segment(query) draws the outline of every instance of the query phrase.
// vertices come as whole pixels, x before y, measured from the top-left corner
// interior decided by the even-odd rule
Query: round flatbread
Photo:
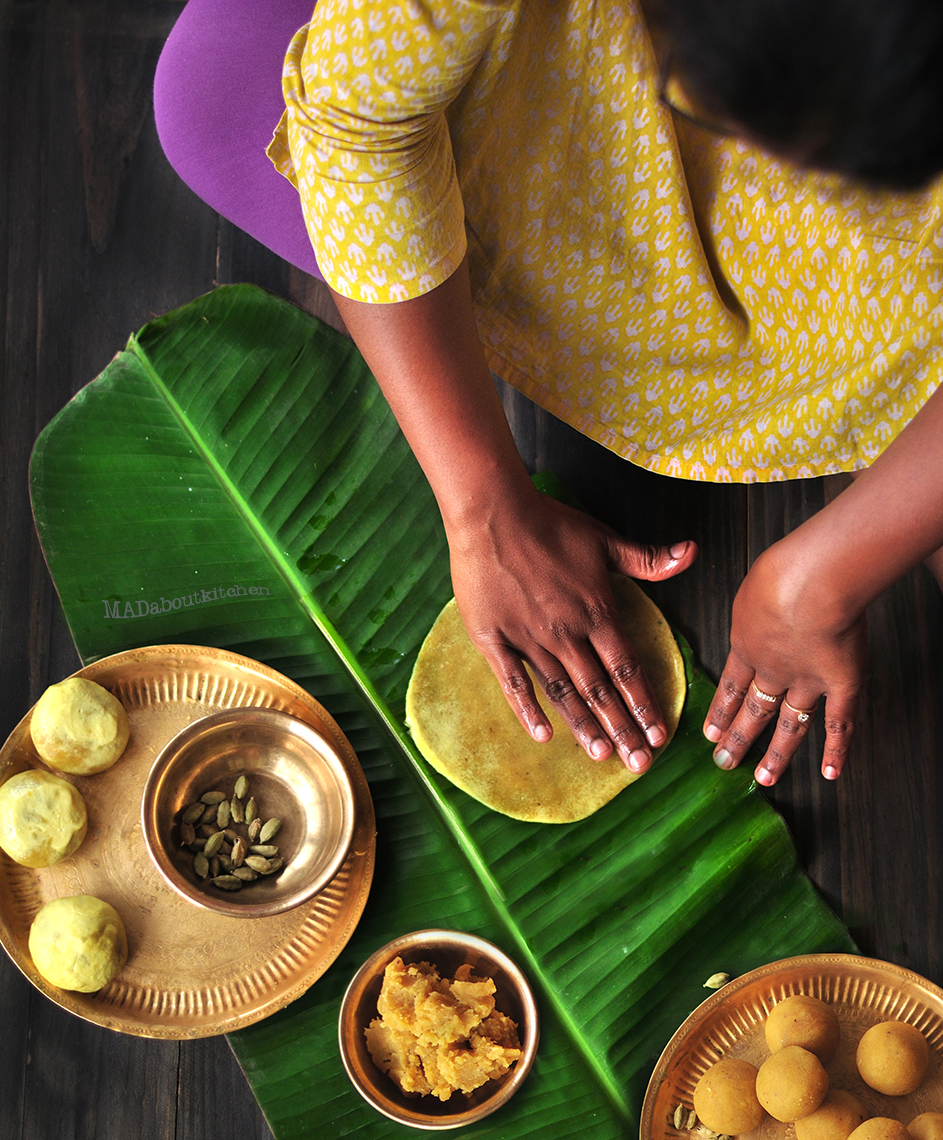
[[[549,743],[535,743],[513,713],[488,663],[470,641],[453,598],[442,611],[420,650],[406,697],[407,722],[419,750],[432,767],[476,799],[499,812],[520,820],[550,823],[570,823],[592,814],[638,778],[614,755],[602,762],[589,759],[557,712],[542,701],[555,733]],[[687,686],[682,656],[665,618],[632,579],[613,575],[611,582],[618,613],[662,707],[670,740],[679,721]]]

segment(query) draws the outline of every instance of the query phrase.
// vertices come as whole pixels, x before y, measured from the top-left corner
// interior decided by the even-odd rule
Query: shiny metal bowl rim
[[[353,1085],[366,1102],[388,1119],[416,1129],[443,1130],[458,1128],[480,1121],[505,1104],[521,1087],[535,1060],[540,1035],[539,1012],[530,983],[515,962],[497,946],[480,936],[448,929],[430,928],[399,936],[380,948],[367,959],[352,978],[342,999],[338,1023],[338,1039],[342,1063]],[[352,1023],[357,1003],[369,982],[384,970],[393,958],[407,954],[414,960],[417,952],[422,952],[423,958],[434,959],[436,946],[444,944],[474,952],[491,961],[508,976],[514,987],[523,1012],[523,1026],[518,1025],[522,1054],[501,1084],[488,1099],[464,1111],[440,1116],[423,1114],[418,1110],[404,1112],[382,1090],[382,1082],[390,1080],[377,1069],[378,1087],[368,1087],[359,1078],[351,1057],[352,1034],[363,1032],[365,1025]],[[414,1103],[418,1106],[424,1098],[417,1098]]]
[[[141,798],[141,824],[146,850],[163,880],[174,892],[194,905],[224,915],[243,918],[265,918],[284,913],[307,902],[327,886],[340,870],[348,854],[355,828],[355,798],[350,776],[337,749],[325,735],[306,720],[275,708],[260,706],[234,706],[214,711],[193,721],[178,732],[161,748],[149,772]],[[153,825],[153,800],[161,777],[189,740],[217,723],[221,725],[233,720],[249,720],[275,727],[292,727],[293,734],[304,739],[336,777],[345,815],[342,836],[331,859],[321,874],[294,893],[263,903],[237,901],[229,895],[213,896],[199,891],[176,871],[165,857]]]

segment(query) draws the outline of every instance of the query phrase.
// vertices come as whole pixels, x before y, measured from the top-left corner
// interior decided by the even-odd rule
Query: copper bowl
[[[438,1130],[458,1128],[481,1120],[505,1104],[522,1085],[535,1059],[539,1038],[539,1015],[528,980],[513,961],[492,943],[473,935],[445,930],[430,929],[401,936],[374,953],[353,977],[342,1002],[339,1020],[339,1043],[342,1062],[357,1091],[374,1109],[393,1121],[419,1129]],[[451,977],[462,964],[469,963],[476,975],[492,977],[496,985],[495,1006],[517,1023],[522,1053],[503,1078],[491,1080],[468,1096],[457,1092],[445,1103],[433,1096],[409,1097],[374,1064],[366,1045],[364,1030],[377,1015],[377,1002],[386,966],[398,955],[407,964],[424,961],[434,965],[442,977]]]
[[[292,909],[312,898],[336,876],[348,853],[354,829],[354,792],[344,765],[331,743],[308,723],[275,709],[243,707],[224,710],[193,722],[174,737],[159,754],[146,781],[142,802],[142,826],[148,853],[168,886],[193,904],[222,914],[240,917],[267,917]],[[277,873],[264,875],[235,891],[225,891],[196,875],[193,851],[183,843],[180,819],[186,807],[211,790],[220,790],[229,798],[240,775],[246,776],[250,795],[256,799],[261,819],[281,819],[281,827],[270,843],[277,845],[285,864]],[[232,825],[238,834],[246,828]]]

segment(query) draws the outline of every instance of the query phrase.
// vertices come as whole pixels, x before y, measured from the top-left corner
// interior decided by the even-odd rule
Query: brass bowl
[[[374,1109],[393,1121],[419,1129],[438,1130],[458,1128],[481,1120],[505,1104],[522,1085],[535,1059],[539,1038],[539,1015],[528,980],[513,961],[493,944],[473,935],[446,930],[430,929],[401,936],[374,953],[353,977],[342,1002],[339,1020],[339,1043],[342,1062],[355,1088]],[[374,1064],[366,1045],[364,1030],[378,1014],[377,1003],[386,966],[398,955],[407,964],[424,961],[434,965],[442,977],[451,977],[462,964],[469,963],[476,975],[492,977],[496,986],[495,1007],[517,1023],[522,1055],[503,1078],[490,1081],[467,1096],[457,1091],[445,1103],[433,1096],[409,1097]]]
[[[224,710],[195,721],[175,736],[158,755],[145,784],[141,809],[143,833],[149,855],[167,884],[191,903],[218,913],[239,917],[267,917],[287,911],[311,899],[335,877],[347,856],[354,830],[354,792],[343,762],[329,741],[311,725],[288,714],[269,708],[242,707]],[[181,816],[186,807],[214,789],[231,796],[237,779],[246,775],[249,795],[256,799],[262,820],[277,818],[283,823],[271,842],[277,846],[285,864],[277,873],[264,875],[235,891],[225,891],[198,877],[193,865],[194,853],[181,839]],[[232,825],[237,834],[246,829]]]

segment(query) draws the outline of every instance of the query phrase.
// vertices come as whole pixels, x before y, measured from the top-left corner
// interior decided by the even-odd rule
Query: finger
[[[826,742],[823,753],[822,774],[826,779],[833,780],[840,776],[847,760],[853,735],[858,704],[857,693],[830,697],[826,698],[825,715]]]
[[[714,752],[714,760],[718,767],[729,770],[738,766],[755,740],[777,715],[781,696],[775,692],[775,686],[754,678],[745,688],[740,706]]]
[[[797,697],[795,692],[789,692],[780,705],[776,728],[765,753],[754,773],[757,782],[768,787],[774,785],[791,762],[810,727],[815,709],[815,698],[808,696]]]
[[[505,698],[522,725],[536,742],[544,743],[552,739],[553,729],[538,701],[532,680],[520,656],[505,646],[478,647],[488,661],[500,685]]]
[[[640,661],[622,630],[612,607],[601,603],[589,617],[590,641],[561,623],[555,623],[550,630],[555,644],[554,653],[536,647],[528,655],[548,698],[591,757],[600,760],[611,755],[613,747],[629,770],[641,774],[652,764],[652,753],[643,733],[648,729],[655,744],[661,744],[666,737],[662,714]]]
[[[732,651],[726,660],[723,671],[706,717],[703,728],[704,735],[711,743],[719,744],[730,727],[743,702],[750,683],[753,677],[754,671],[742,664],[739,658]]]
[[[614,625],[605,632],[594,636],[592,644],[605,671],[607,683],[611,682],[616,691],[618,709],[626,708],[631,718],[630,724],[640,730],[645,742],[651,748],[658,748],[667,738],[664,716],[656,695],[639,659],[630,643]]]
[[[656,546],[631,542],[614,534],[610,540],[609,556],[613,568],[630,577],[648,581],[659,581],[672,577],[685,570],[695,561],[698,551],[697,544],[689,540],[681,541],[670,546]]]
[[[625,709],[619,695],[597,660],[589,653],[581,653],[571,646],[565,663],[542,651],[533,653],[532,663],[546,696],[587,754],[595,760],[607,760],[615,748],[623,762],[634,771],[642,771],[651,763],[651,757],[639,730]]]
[[[583,658],[577,665],[569,664],[568,671],[575,681],[577,691],[614,746],[620,758],[629,770],[640,774],[650,767],[652,760],[651,747],[663,742],[666,735],[660,710],[638,658],[627,648],[621,655],[609,657],[590,655]]]

